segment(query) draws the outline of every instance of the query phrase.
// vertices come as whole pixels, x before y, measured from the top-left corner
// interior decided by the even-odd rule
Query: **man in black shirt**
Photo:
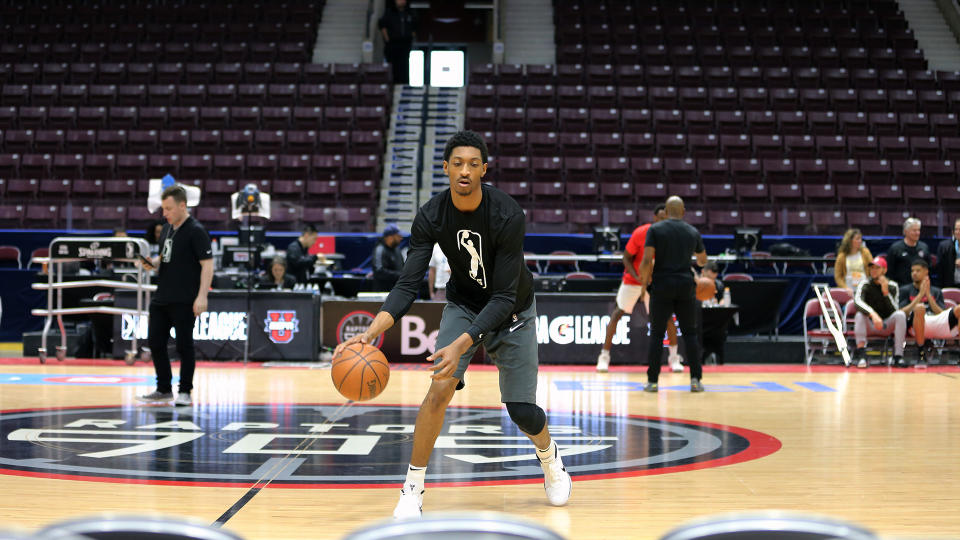
[[[671,314],[675,314],[684,340],[691,376],[691,392],[702,392],[702,370],[696,318],[696,284],[691,268],[691,256],[696,255],[698,266],[707,264],[707,257],[700,233],[690,225],[682,221],[685,210],[681,197],[673,196],[666,201],[667,219],[653,224],[647,232],[643,257],[640,267],[641,283],[647,285],[650,295],[649,309],[650,335],[648,354],[648,383],[644,390],[650,392],[658,392],[658,380],[661,368],[662,344],[660,338],[663,334]]]
[[[960,254],[960,219],[956,219],[951,237],[942,241],[938,246],[937,262],[937,266],[941,288],[951,288],[960,286],[960,257],[957,256]]]
[[[889,266],[887,274],[891,280],[895,281],[899,284],[905,284],[911,282],[910,271],[912,262],[919,258],[927,262],[928,266],[932,263],[930,249],[924,242],[919,240],[920,236],[921,222],[915,218],[909,218],[904,222],[903,229],[904,238],[891,244],[887,252],[887,262]]]
[[[409,84],[409,55],[412,48],[412,44],[416,37],[417,16],[408,6],[406,0],[395,0],[395,8],[387,8],[378,23],[384,42],[384,57],[392,65],[393,80],[394,84]]]
[[[387,224],[383,231],[381,239],[375,247],[372,256],[374,287],[376,291],[389,291],[393,288],[400,276],[404,265],[403,255],[399,247],[403,239],[402,233],[396,224]]]
[[[417,417],[412,454],[406,480],[393,516],[399,518],[420,517],[426,467],[442,425],[446,408],[456,389],[462,388],[465,370],[478,347],[482,344],[499,369],[501,398],[512,420],[533,442],[545,476],[545,491],[551,505],[566,505],[572,484],[548,430],[545,412],[535,404],[538,366],[536,327],[536,305],[532,286],[533,280],[522,255],[526,221],[522,209],[509,195],[480,182],[487,169],[487,148],[480,135],[464,130],[452,136],[445,146],[443,167],[450,180],[450,188],[431,198],[418,212],[412,226],[408,256],[401,277],[367,330],[336,347],[335,358],[349,343],[371,343],[405,314],[417,295],[436,242],[448,259],[451,275],[447,285],[447,303],[442,316],[434,353],[427,359],[436,363],[433,379]]]
[[[161,206],[166,223],[160,237],[160,255],[153,258],[147,266],[158,269],[157,289],[149,307],[148,340],[157,377],[157,390],[137,399],[148,402],[173,401],[171,365],[167,349],[171,326],[176,332],[176,348],[181,363],[179,387],[175,405],[190,405],[195,359],[193,337],[195,318],[206,311],[208,294],[213,276],[213,263],[210,238],[202,225],[189,215],[186,204],[186,190],[178,183],[165,189],[161,195]]]
[[[906,330],[906,314],[899,309],[899,290],[896,282],[886,278],[887,262],[882,256],[876,256],[868,267],[869,280],[862,281],[855,291],[854,300],[857,311],[854,322],[856,346],[854,357],[859,368],[867,368],[865,351],[868,329],[872,326],[874,335],[889,336],[892,332],[894,336],[894,362],[899,366],[906,366],[903,358]]]
[[[308,253],[309,248],[315,244],[319,234],[313,225],[307,224],[303,228],[300,236],[286,247],[286,255],[287,271],[293,276],[297,283],[303,284],[307,283],[317,261],[317,255],[312,255]]]
[[[926,365],[930,346],[926,343],[926,339],[955,339],[958,335],[958,315],[960,315],[960,305],[950,310],[946,309],[941,289],[930,284],[929,269],[925,261],[917,258],[911,266],[912,283],[900,287],[899,294],[901,310],[906,313],[907,322],[915,336],[919,351],[919,364]]]

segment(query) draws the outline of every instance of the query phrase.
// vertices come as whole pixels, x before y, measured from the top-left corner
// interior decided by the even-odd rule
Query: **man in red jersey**
[[[648,299],[644,292],[644,287],[640,284],[638,270],[642,258],[647,231],[653,223],[647,223],[638,227],[633,231],[624,251],[623,258],[625,268],[621,284],[616,297],[616,306],[611,314],[603,347],[598,357],[597,372],[607,372],[610,360],[610,351],[618,323],[623,314],[632,312],[637,301],[641,298]],[[677,350],[677,332],[675,324],[670,321],[667,326],[667,333],[669,344],[669,361],[672,371],[679,372],[683,370],[680,357]],[[655,206],[653,224],[666,218],[665,205],[661,203]]]

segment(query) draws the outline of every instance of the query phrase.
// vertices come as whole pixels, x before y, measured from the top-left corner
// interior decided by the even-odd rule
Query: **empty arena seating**
[[[533,230],[583,230],[630,209],[644,211],[669,193],[684,196],[692,219],[711,232],[727,232],[740,225],[761,226],[773,231],[834,233],[848,226],[861,225],[873,233],[896,233],[905,212],[928,216],[934,226],[941,201],[956,200],[957,159],[960,155],[960,73],[930,71],[895,0],[843,0],[819,2],[753,0],[718,4],[693,0],[669,1],[575,1],[554,3],[557,46],[556,65],[486,65],[472,67],[467,94],[466,126],[484,132],[491,147],[491,178],[531,207],[528,212]],[[574,222],[565,213],[600,205],[604,213],[578,213]],[[860,220],[859,210],[876,214]]]
[[[280,3],[233,3],[222,1],[169,5],[135,1],[121,6],[108,3],[5,4],[0,10],[0,205],[0,213],[8,225],[57,227],[140,226],[150,218],[141,211],[147,187],[145,179],[169,175],[205,190],[200,215],[223,216],[231,192],[253,180],[266,192],[274,193],[279,214],[302,222],[304,205],[363,207],[353,223],[340,222],[342,230],[366,230],[372,225],[391,98],[390,72],[386,65],[309,63],[324,2],[296,1]],[[6,211],[25,204],[23,213]]]

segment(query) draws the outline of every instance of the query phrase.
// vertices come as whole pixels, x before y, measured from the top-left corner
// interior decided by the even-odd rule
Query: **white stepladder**
[[[813,287],[821,308],[822,317],[828,330],[834,339],[845,366],[849,367],[850,363],[850,355],[847,346],[846,337],[843,330],[844,324],[843,313],[830,293],[829,285],[822,283],[814,283]]]

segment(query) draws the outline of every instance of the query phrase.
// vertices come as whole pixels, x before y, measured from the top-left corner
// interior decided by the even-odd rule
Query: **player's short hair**
[[[916,258],[918,259],[914,259],[911,263],[911,268],[914,266],[919,266],[929,270],[929,265],[925,260],[921,258]]]
[[[704,265],[703,269],[705,270],[709,270],[713,272],[718,274],[720,273],[720,269],[718,263],[715,261],[708,261],[706,265]]]
[[[661,211],[665,210],[667,208],[666,207],[665,203],[660,203],[655,206],[655,207],[653,211],[654,216],[655,216]]]
[[[476,148],[480,151],[483,164],[488,162],[488,149],[483,139],[478,133],[467,130],[463,130],[454,134],[447,142],[444,151],[443,160],[448,162],[453,149],[457,147],[472,147]]]
[[[302,234],[309,234],[318,233],[318,229],[312,224],[306,223],[302,228]]]
[[[903,231],[906,232],[907,230],[915,225],[919,227],[921,226],[921,222],[919,219],[912,217],[906,219],[903,225]]]
[[[175,184],[164,189],[161,195],[161,201],[166,199],[171,196],[177,204],[182,203],[186,204],[187,200],[186,190],[181,184]]]

